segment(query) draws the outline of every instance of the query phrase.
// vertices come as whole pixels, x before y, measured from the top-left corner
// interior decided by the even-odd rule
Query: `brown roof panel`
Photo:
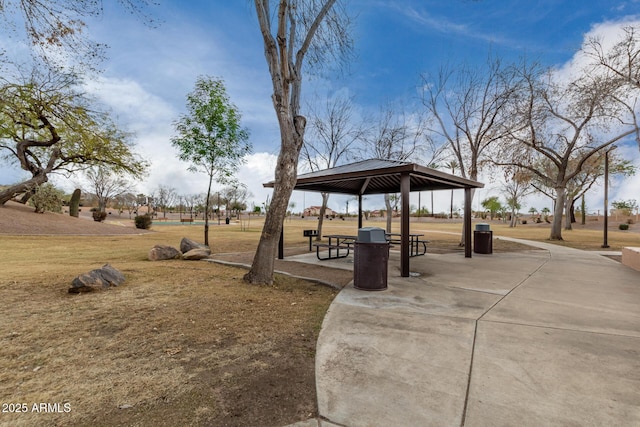
[[[379,159],[372,159],[298,175],[295,190],[349,194],[375,194],[396,193],[400,191],[401,176],[406,173],[410,174],[410,183],[411,191],[420,191],[471,188],[483,188],[484,184],[413,163],[399,161]],[[264,187],[273,187],[275,182],[264,183]]]

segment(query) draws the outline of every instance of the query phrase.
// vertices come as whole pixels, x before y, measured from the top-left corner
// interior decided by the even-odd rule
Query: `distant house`
[[[319,216],[320,212],[321,206],[311,206],[309,207],[304,209],[303,214],[305,216]],[[331,216],[336,214],[333,210],[328,207],[325,210],[325,215],[327,215]]]

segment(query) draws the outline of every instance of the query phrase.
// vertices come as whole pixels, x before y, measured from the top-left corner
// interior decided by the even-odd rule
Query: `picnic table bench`
[[[312,245],[316,247],[316,255],[319,260],[325,260],[343,258],[347,257],[350,253],[351,249],[357,238],[357,236],[347,235],[326,235],[322,237],[328,238],[328,243],[315,243]],[[320,248],[327,249],[326,253],[327,255],[322,258]]]
[[[426,254],[428,240],[421,239],[425,234],[411,233],[409,236],[410,251],[409,256],[412,257],[424,255]],[[401,244],[401,233],[385,233],[386,238],[388,242],[392,244],[397,245]]]
[[[187,223],[185,222],[191,223],[195,220],[192,218],[182,218],[179,220],[183,223]]]

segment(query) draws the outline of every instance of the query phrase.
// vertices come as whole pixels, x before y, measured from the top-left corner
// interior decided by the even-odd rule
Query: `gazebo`
[[[484,188],[483,183],[459,177],[414,163],[399,161],[379,159],[371,159],[299,175],[294,190],[347,194],[358,196],[358,228],[362,228],[362,195],[374,194],[401,193],[401,277],[408,277],[410,272],[409,265],[409,246],[410,220],[409,196],[411,191],[422,191],[464,189],[464,225],[465,257],[472,257],[471,242],[471,188]],[[269,188],[275,187],[272,181],[263,185]]]

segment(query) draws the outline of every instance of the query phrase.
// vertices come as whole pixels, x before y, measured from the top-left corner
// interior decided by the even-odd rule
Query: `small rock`
[[[99,291],[118,286],[125,281],[124,275],[119,271],[108,264],[105,264],[104,266],[98,269],[91,270],[90,272],[82,274],[71,281],[73,286],[69,289],[69,293],[75,293]]]
[[[118,407],[120,409],[129,409],[133,408],[133,405],[129,404],[123,404]]]
[[[211,252],[208,248],[204,249],[197,248],[189,251],[185,253],[183,253],[182,258],[185,260],[200,260],[209,257]]]
[[[176,259],[181,257],[181,253],[176,249],[170,246],[164,245],[155,245],[150,251],[148,255],[148,259],[152,261],[167,260],[172,259]]]
[[[180,251],[184,254],[194,249],[200,249],[209,251],[209,255],[210,254],[210,250],[208,246],[201,244],[198,243],[188,238],[184,237],[181,241],[180,246]]]

